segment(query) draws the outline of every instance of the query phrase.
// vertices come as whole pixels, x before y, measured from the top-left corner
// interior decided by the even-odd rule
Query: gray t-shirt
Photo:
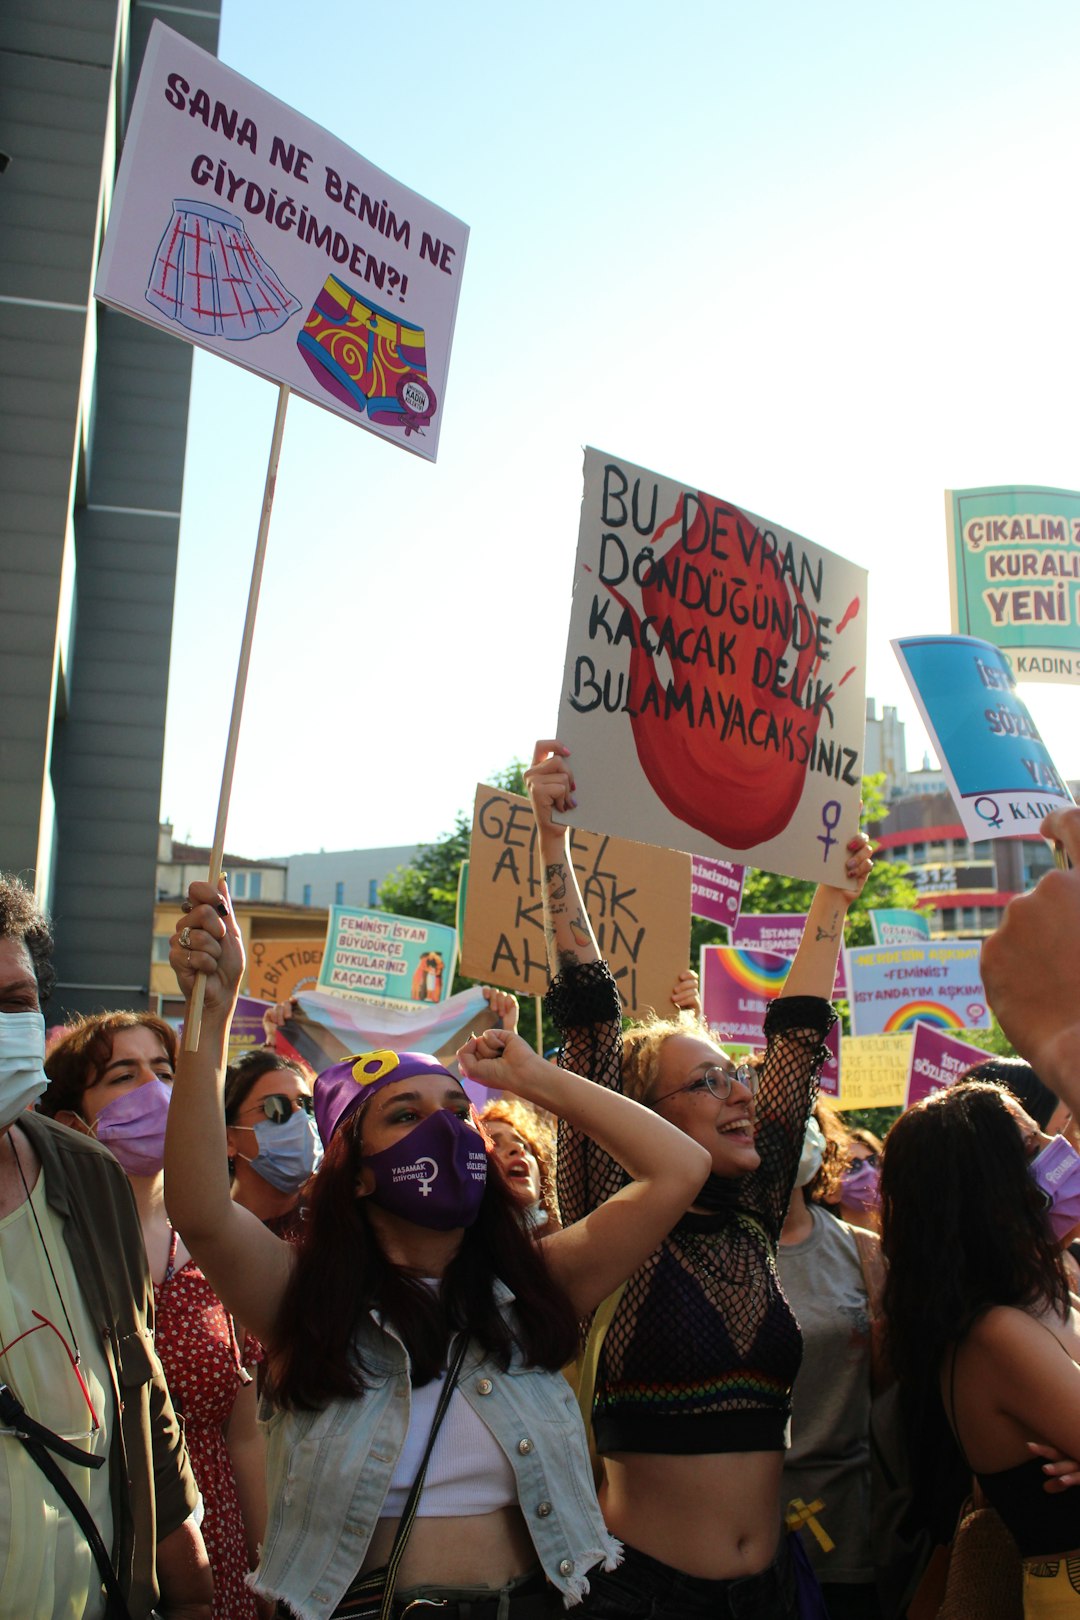
[[[782,1488],[789,1527],[803,1526],[800,1535],[820,1580],[847,1584],[873,1581],[870,1535],[869,1421],[871,1394],[871,1336],[867,1296],[855,1238],[849,1226],[819,1206],[810,1205],[814,1231],[801,1243],[779,1246],[778,1265],[782,1286],[801,1327],[804,1343],[803,1360],[793,1391],[792,1444],[786,1456]]]

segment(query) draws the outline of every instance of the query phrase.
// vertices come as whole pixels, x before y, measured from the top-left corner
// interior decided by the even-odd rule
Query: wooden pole
[[[290,388],[282,383],[278,391],[278,400],[272,435],[257,539],[237,670],[232,710],[219,797],[214,839],[209,862],[208,881],[216,886],[222,869],[228,813],[253,637]],[[197,977],[184,1033],[185,1051],[198,1051],[200,1038],[206,978],[201,972]]]
[[[536,1048],[538,1053],[543,1056],[544,1047],[543,1034],[542,1001],[541,996],[535,996],[536,1038]]]

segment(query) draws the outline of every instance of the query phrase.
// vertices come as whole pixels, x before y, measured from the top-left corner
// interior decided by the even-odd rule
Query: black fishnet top
[[[786,1443],[792,1387],[803,1353],[799,1328],[779,1285],[774,1254],[794,1181],[828,1033],[836,1016],[829,1002],[811,997],[781,997],[769,1005],[764,1024],[767,1045],[756,1104],[758,1170],[730,1181],[711,1175],[697,1202],[710,1212],[686,1214],[628,1284],[606,1334],[599,1361],[593,1417],[598,1451],[682,1454],[782,1449]],[[619,993],[605,963],[571,964],[550,984],[547,1009],[562,1033],[561,1065],[612,1089],[621,1090],[621,1021]],[[557,1173],[559,1202],[565,1226],[583,1217],[626,1183],[626,1173],[599,1146],[564,1122],[560,1122]]]

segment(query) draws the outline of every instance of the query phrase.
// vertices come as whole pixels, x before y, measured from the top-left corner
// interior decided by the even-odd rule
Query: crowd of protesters
[[[680,974],[667,1013],[629,1027],[590,925],[558,815],[574,803],[577,787],[565,748],[540,742],[526,778],[536,822],[551,984],[546,1003],[562,1037],[558,1063],[545,1061],[517,1034],[514,997],[490,990],[492,1023],[445,1065],[425,1053],[359,1052],[316,1076],[268,1043],[228,1066],[228,1029],[246,964],[226,885],[192,884],[169,955],[185,997],[205,991],[198,1050],[182,1050],[170,1025],[147,1013],[110,1012],[76,1021],[46,1049],[43,1010],[53,985],[50,926],[18,879],[0,881],[0,1619],[329,1620],[436,1610],[446,1620],[530,1620],[571,1608],[585,1617],[888,1620],[960,1613],[1080,1616],[1080,1337],[1068,1246],[1080,1228],[1080,1157],[1070,1141],[1080,1093],[1080,811],[1055,812],[1043,829],[1073,862],[1012,903],[982,952],[986,993],[1020,1060],[991,1062],[900,1115],[883,1143],[817,1098],[845,915],[873,866],[868,840],[848,828],[846,887],[818,889],[782,994],[768,1006],[761,1053],[735,1062],[702,1019],[693,972]],[[977,1607],[965,1548],[976,1533],[992,1540],[993,1609]],[[461,1078],[494,1094],[478,1114]]]

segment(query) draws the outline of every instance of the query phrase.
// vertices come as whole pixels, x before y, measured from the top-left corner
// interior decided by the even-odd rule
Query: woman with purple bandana
[[[224,1299],[268,1346],[267,1414],[269,1517],[255,1589],[277,1601],[279,1615],[315,1620],[437,1606],[443,1620],[533,1620],[581,1599],[595,1567],[612,1567],[620,1554],[599,1513],[577,1404],[560,1370],[578,1347],[578,1323],[645,1259],[700,1187],[708,1168],[705,1149],[642,1109],[542,1060],[517,1035],[498,1029],[469,1041],[457,1056],[463,1073],[569,1119],[627,1167],[631,1183],[572,1230],[534,1240],[491,1156],[460,1081],[428,1055],[385,1051],[354,1055],[318,1076],[314,1111],[325,1150],[300,1244],[283,1243],[228,1196],[221,1089],[228,1028],[243,968],[242,940],[224,890],[194,884],[183,946],[175,935],[170,959],[188,996],[199,972],[208,975],[200,1050],[180,1057],[166,1155],[170,1204],[187,1242]],[[392,1600],[365,1608],[370,1585],[395,1588]]]
[[[38,1105],[41,1112],[94,1137],[112,1152],[128,1175],[136,1201],[154,1287],[155,1342],[177,1411],[182,1413],[191,1461],[204,1506],[202,1529],[214,1577],[214,1620],[255,1620],[258,1607],[244,1580],[262,1536],[265,1514],[262,1449],[255,1422],[255,1389],[247,1365],[258,1353],[253,1341],[242,1336],[171,1225],[164,1198],[164,1145],[177,1043],[172,1028],[152,1014],[119,1012],[85,1018],[64,1033],[45,1058],[49,1084]]]
[[[1080,1492],[1047,1493],[1042,1457],[1053,1447],[1069,1459],[1080,1456],[1080,1319],[1070,1296],[1060,1250],[1080,1226],[1080,1156],[1063,1137],[1048,1138],[1004,1086],[965,1080],[922,1101],[897,1120],[886,1139],[881,1176],[883,1249],[888,1265],[884,1294],[888,1349],[899,1380],[905,1431],[911,1447],[916,1502],[927,1499],[943,1466],[939,1440],[946,1419],[966,1472],[972,1473],[1016,1540],[1023,1562],[1024,1616],[1080,1617]]]

